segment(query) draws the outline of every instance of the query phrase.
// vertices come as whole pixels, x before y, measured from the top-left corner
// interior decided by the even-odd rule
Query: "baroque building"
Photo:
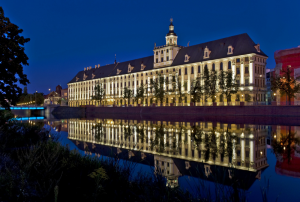
[[[178,103],[179,99],[176,99],[176,95],[168,92],[164,100],[165,107],[171,103],[176,105],[183,104],[188,106],[191,101],[189,94],[192,84],[203,72],[206,67],[210,70],[217,71],[232,71],[238,82],[240,90],[238,94],[232,96],[231,101],[243,101],[241,98],[247,95],[251,96],[251,101],[266,102],[266,87],[265,72],[267,56],[260,48],[260,44],[256,44],[246,33],[191,46],[184,47],[177,44],[178,38],[174,31],[174,26],[172,20],[169,26],[169,31],[166,36],[166,44],[162,46],[155,46],[153,50],[154,55],[124,62],[116,62],[113,64],[103,66],[95,65],[95,68],[87,67],[82,71],[78,72],[76,76],[68,83],[68,101],[69,106],[91,105],[98,105],[97,101],[91,99],[95,92],[95,85],[100,84],[105,90],[105,104],[110,105],[121,105],[125,104],[123,97],[123,89],[126,87],[132,89],[134,96],[140,86],[148,86],[149,90],[145,99],[140,101],[139,103],[147,106],[155,102],[150,86],[150,79],[155,80],[160,74],[169,81],[176,77],[182,83],[186,83],[186,85],[180,87],[185,94],[184,103]],[[168,84],[164,87],[167,90],[172,88],[172,84]],[[224,102],[221,97],[217,96],[217,102]],[[128,103],[136,105],[133,99]],[[201,106],[201,103],[196,104]]]

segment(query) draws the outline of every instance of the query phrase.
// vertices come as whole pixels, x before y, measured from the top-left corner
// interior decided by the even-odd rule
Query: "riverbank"
[[[135,163],[128,161],[120,161],[116,155],[109,158],[99,158],[95,156],[85,155],[80,154],[77,150],[72,150],[60,144],[57,137],[49,131],[42,129],[43,124],[38,126],[38,124],[32,125],[8,120],[12,119],[12,115],[2,118],[0,113],[0,121],[5,124],[0,125],[0,201],[104,201],[198,201],[187,192],[178,188],[172,189],[166,186],[166,182],[161,174],[153,175],[146,175],[140,171],[136,178],[131,176],[135,168]],[[232,196],[226,196],[227,199]]]

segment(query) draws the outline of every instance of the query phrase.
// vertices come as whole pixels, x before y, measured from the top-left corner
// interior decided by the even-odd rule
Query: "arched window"
[[[220,66],[220,70],[223,70],[223,63],[221,61]]]
[[[212,66],[212,70],[215,71],[215,64],[213,62]]]
[[[228,61],[228,69],[231,69],[231,61]]]

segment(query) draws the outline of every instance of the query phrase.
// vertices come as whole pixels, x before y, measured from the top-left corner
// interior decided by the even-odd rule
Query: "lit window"
[[[228,46],[228,50],[227,54],[233,54],[233,52],[234,48],[230,45]]]
[[[204,59],[209,58],[211,51],[209,50],[207,46],[206,47],[204,50]]]
[[[190,56],[186,54],[185,57],[184,63],[185,62],[189,62]]]

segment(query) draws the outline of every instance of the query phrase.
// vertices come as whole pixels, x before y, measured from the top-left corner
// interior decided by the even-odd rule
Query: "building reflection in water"
[[[277,174],[294,177],[300,177],[300,145],[299,147],[300,139],[300,127],[298,126],[274,126],[272,129],[272,140],[271,145],[273,149],[273,152],[276,156],[277,160],[275,170]]]
[[[105,120],[101,119],[89,120],[69,119],[67,123],[68,125],[68,138],[76,143],[78,148],[84,150],[89,153],[94,152],[97,156],[114,154],[120,158],[129,159],[148,164],[153,166],[167,178],[167,186],[173,187],[178,186],[178,177],[184,175],[190,175],[212,181],[216,178],[221,179],[223,184],[231,184],[234,178],[243,179],[243,188],[248,189],[252,184],[256,178],[260,178],[261,171],[268,166],[266,151],[267,130],[266,126],[260,126],[240,124],[226,124],[202,122],[174,122],[152,121],[118,120]]]

